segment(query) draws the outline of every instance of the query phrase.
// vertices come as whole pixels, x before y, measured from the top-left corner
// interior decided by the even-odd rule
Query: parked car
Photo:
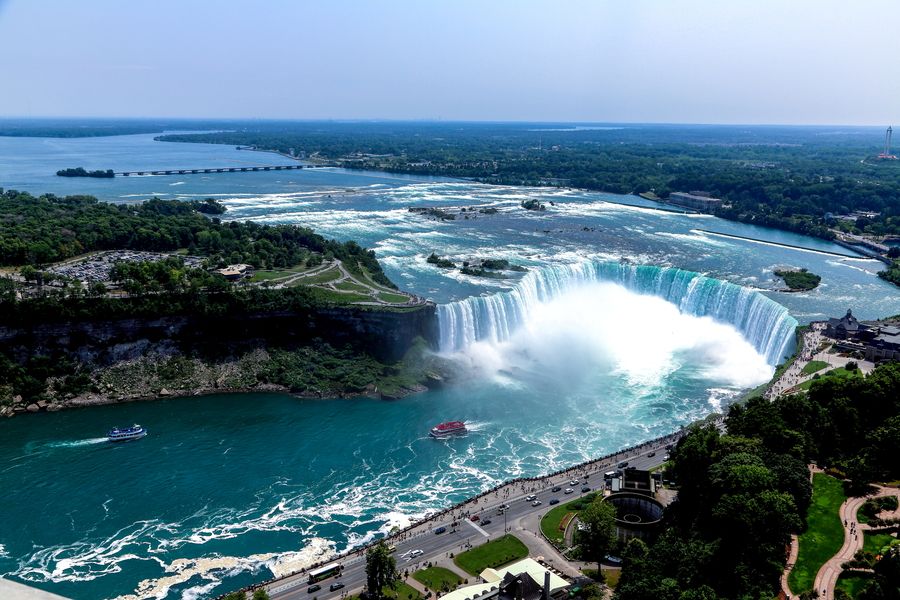
[[[549,502],[550,505],[554,505],[559,503],[559,499],[557,498],[552,498],[554,499],[550,499]]]
[[[316,584],[309,586],[307,590],[308,593],[313,593],[317,591],[321,590],[321,586],[317,584]]]
[[[345,584],[341,583],[332,583],[329,588],[331,592],[341,589],[345,587]]]
[[[571,494],[574,492],[573,488],[569,487],[571,488],[567,488],[564,490],[564,494]]]
[[[551,491],[554,492],[558,492],[562,490],[561,486],[554,486]]]
[[[543,503],[539,500],[535,500],[530,504],[534,507],[536,507],[542,504]]]
[[[441,534],[447,531],[447,529],[445,526],[441,526],[435,529],[434,528],[434,533],[437,534]]]

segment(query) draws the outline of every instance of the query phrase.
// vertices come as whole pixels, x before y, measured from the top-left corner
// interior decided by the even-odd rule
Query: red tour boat
[[[442,423],[432,428],[430,432],[431,437],[440,438],[458,434],[462,434],[467,432],[467,430],[464,422],[460,421],[452,421],[448,422]]]

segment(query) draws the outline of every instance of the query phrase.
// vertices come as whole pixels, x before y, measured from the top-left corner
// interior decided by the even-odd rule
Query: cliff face
[[[33,327],[18,327],[14,324],[0,325],[0,346],[19,363],[35,356],[65,356],[86,364],[100,367],[135,359],[150,353],[165,355],[185,354],[214,359],[242,354],[257,348],[294,347],[319,339],[336,347],[350,346],[383,362],[394,362],[403,357],[417,336],[422,336],[433,348],[437,339],[437,322],[434,305],[428,305],[404,313],[350,308],[333,308],[302,312],[292,311],[248,314],[218,318],[185,316],[78,321],[47,322]]]

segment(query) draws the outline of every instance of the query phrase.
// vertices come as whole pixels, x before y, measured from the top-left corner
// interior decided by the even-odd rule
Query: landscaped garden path
[[[844,527],[844,542],[840,550],[821,567],[815,578],[814,589],[820,591],[820,597],[829,600],[834,599],[834,591],[841,572],[843,563],[853,559],[856,553],[863,547],[865,535],[864,531],[869,529],[869,524],[859,524],[857,517],[858,512],[865,501],[871,497],[894,495],[900,500],[900,489],[880,487],[878,491],[874,496],[849,498],[841,505],[839,515]],[[900,511],[900,506],[894,514]]]

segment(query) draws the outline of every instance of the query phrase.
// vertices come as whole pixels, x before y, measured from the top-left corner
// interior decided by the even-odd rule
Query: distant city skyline
[[[325,3],[302,3],[279,0],[210,3],[200,0],[116,1],[0,0],[0,52],[4,91],[0,96],[0,117],[123,117],[233,119],[515,121],[636,123],[883,125],[900,123],[900,83],[893,54],[879,45],[900,18],[900,3],[890,0],[850,3],[826,0],[736,2],[636,0],[625,3],[605,0],[554,2],[397,1],[381,3],[343,0]]]

